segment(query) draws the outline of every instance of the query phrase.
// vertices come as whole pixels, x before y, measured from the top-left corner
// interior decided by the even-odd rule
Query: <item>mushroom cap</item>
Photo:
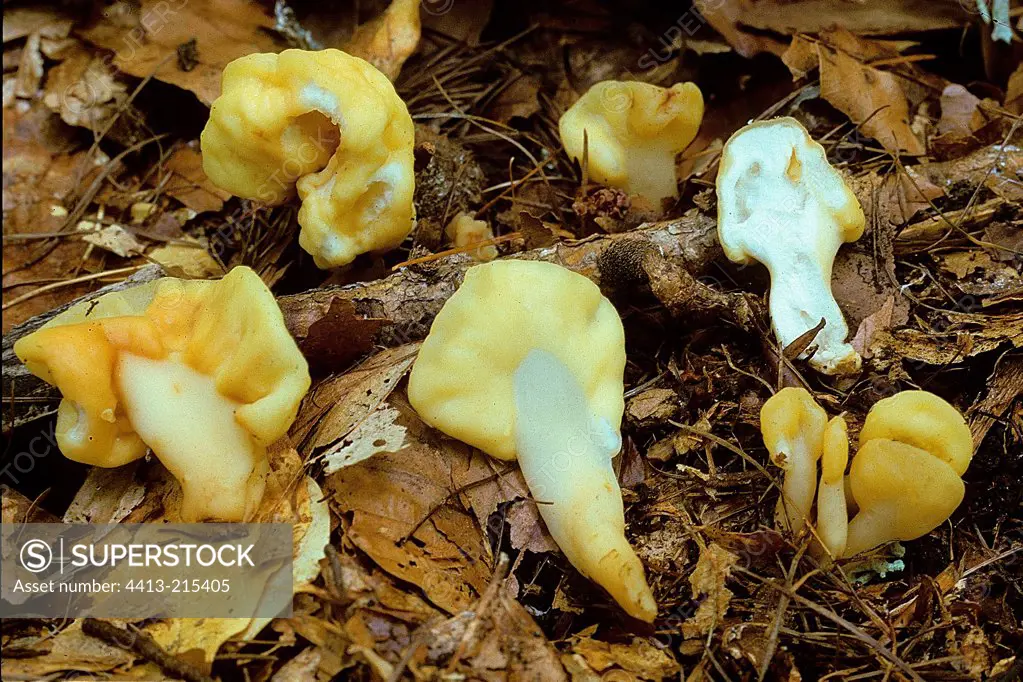
[[[694,83],[677,83],[669,89],[637,81],[604,81],[595,84],[559,118],[560,138],[569,156],[581,162],[586,151],[589,175],[599,182],[637,194],[644,194],[648,184],[641,177],[649,164],[656,163],[667,167],[656,176],[674,177],[674,156],[686,148],[697,134],[704,112],[702,93]]]
[[[897,441],[914,446],[949,464],[954,472],[960,476],[967,470],[973,454],[973,444],[971,432],[963,417],[955,407],[935,394],[926,391],[912,390],[901,392],[877,402],[869,411],[859,437],[861,448],[873,439],[885,439]]]
[[[219,281],[162,279],[75,305],[14,345],[15,352],[32,373],[60,389],[63,395],[55,434],[62,453],[76,461],[106,467],[118,466],[144,455],[147,449],[130,424],[116,382],[117,355],[122,351],[157,361],[173,353],[196,372],[211,377],[218,393],[240,404],[234,418],[260,444],[267,445],[286,433],[310,384],[306,362],[285,327],[283,317],[271,293],[251,268],[237,267]]]
[[[846,420],[840,414],[829,421],[824,431],[822,451],[822,480],[829,484],[835,484],[842,480],[848,463],[849,455],[849,445]]]
[[[856,519],[851,524],[848,554],[854,554],[887,541],[916,539],[931,531],[947,519],[964,498],[965,488],[960,476],[944,461],[919,448],[904,443],[877,437],[865,442],[854,457],[850,472],[851,489],[860,508],[859,515],[884,514],[886,523],[882,529],[884,537],[876,529],[870,539],[874,543],[864,547],[862,538],[857,538]]]
[[[782,469],[789,469],[790,448],[796,441],[802,439],[810,456],[815,460],[821,456],[825,431],[828,421],[826,412],[804,388],[786,387],[767,400],[761,408],[760,423],[763,439],[773,462]]]
[[[838,243],[854,241],[862,235],[866,219],[856,197],[846,185],[841,174],[828,163],[823,147],[812,139],[804,127],[794,118],[782,117],[747,125],[732,135],[723,147],[717,179],[719,240],[727,257],[735,263],[748,263],[752,260],[765,261],[765,247],[803,244],[802,249],[814,248],[821,260],[828,259],[828,273]]]
[[[414,126],[406,107],[387,77],[366,61],[335,49],[308,51],[289,49],[278,54],[258,53],[236,59],[224,69],[222,93],[211,107],[210,118],[201,136],[204,171],[215,184],[236,195],[273,204],[282,202],[297,190],[303,204],[299,213],[301,247],[313,255],[318,267],[344,266],[362,252],[392,248],[401,243],[414,224],[413,192],[414,186],[413,161]]]
[[[499,459],[516,459],[514,373],[532,349],[547,351],[564,364],[578,381],[593,415],[618,430],[624,409],[623,378],[625,363],[624,332],[618,313],[592,281],[559,265],[539,261],[502,260],[469,268],[463,283],[437,315],[410,374],[408,393],[410,402],[426,423]]]

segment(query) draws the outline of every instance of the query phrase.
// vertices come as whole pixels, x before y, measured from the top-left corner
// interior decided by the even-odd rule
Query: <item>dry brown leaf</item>
[[[422,22],[427,28],[465,43],[471,47],[479,46],[481,34],[490,20],[495,0],[475,0],[471,2],[456,2],[452,0],[422,0]]]
[[[509,580],[496,576],[472,610],[439,623],[423,628],[416,636],[428,644],[421,669],[435,674],[426,677],[439,680],[441,671],[448,671],[443,677],[478,680],[486,682],[523,682],[534,681],[565,682],[567,678],[554,648],[545,638],[542,631],[523,606],[514,599],[507,587]]]
[[[937,132],[942,135],[948,134],[967,137],[984,125],[985,118],[978,108],[981,100],[960,84],[950,84],[945,88],[940,97],[941,117],[937,124]]]
[[[644,391],[630,399],[626,407],[627,417],[637,423],[646,422],[662,423],[676,414],[680,408],[677,394],[672,389],[655,388]]]
[[[870,350],[878,358],[879,366],[884,367],[907,360],[913,360],[936,366],[962,363],[969,357],[994,350],[1008,343],[1017,348],[1023,345],[1023,312],[1000,315],[966,314],[945,314],[954,324],[947,332],[931,333],[915,329],[898,329],[890,332],[882,331],[877,332]]]
[[[499,462],[476,450],[472,450],[470,467],[456,471],[454,483],[456,487],[468,501],[481,528],[486,528],[495,536],[503,535],[504,527],[496,525],[501,518],[495,515],[503,505],[505,509],[504,523],[508,525],[512,548],[539,552],[551,552],[559,549],[547,531],[520,469],[512,463]]]
[[[323,657],[322,651],[317,647],[308,647],[293,658],[280,667],[270,680],[270,682],[304,682],[315,679]]]
[[[127,258],[141,254],[146,247],[130,232],[120,225],[116,224],[105,225],[89,221],[80,221],[76,227],[79,232],[83,232],[81,239],[86,242],[123,258]]]
[[[310,296],[281,300],[286,325],[315,372],[330,372],[345,369],[354,361],[375,348],[378,333],[389,321],[384,318],[370,317],[357,313],[355,303],[330,296],[330,292],[321,290]],[[406,354],[414,355],[414,349],[406,348]]]
[[[146,494],[146,484],[136,479],[136,473],[141,466],[138,461],[124,466],[112,468],[94,467],[90,470],[85,480],[66,511],[63,518],[66,523],[93,523],[98,524],[119,523],[141,504]]]
[[[621,671],[631,673],[632,679],[647,680],[653,682],[676,676],[680,670],[679,664],[664,650],[654,646],[644,639],[635,637],[630,644],[609,643],[587,637],[576,639],[572,644],[571,653],[563,654],[561,659],[571,671],[571,660],[584,663],[584,669],[577,672],[573,671],[572,680],[589,679],[588,672],[596,679],[621,679]]]
[[[502,123],[507,123],[513,118],[519,117],[526,118],[540,110],[540,104],[538,94],[541,84],[540,80],[533,76],[519,73],[500,93],[488,109],[488,117]]]
[[[1021,63],[1011,75],[1008,82],[1004,102],[1004,106],[1010,111],[1017,114],[1023,114],[1023,63]]]
[[[53,67],[47,74],[43,99],[46,106],[59,115],[69,125],[83,127],[98,133],[104,130],[127,94],[127,87],[118,80],[108,61],[77,42],[61,53],[61,63]]]
[[[15,94],[20,97],[30,99],[35,97],[39,89],[43,75],[43,57],[40,50],[40,34],[36,32],[29,36],[21,53],[21,57],[15,81]]]
[[[221,75],[225,66],[238,57],[257,52],[274,52],[278,50],[269,31],[275,23],[258,3],[247,0],[219,0],[215,2],[166,2],[162,0],[143,0],[137,5],[120,0],[106,7],[97,22],[79,31],[80,35],[97,46],[113,51],[113,65],[123,72],[142,78],[150,76],[192,92],[207,106],[220,94]],[[178,47],[194,40],[197,63],[192,68],[184,71],[179,64]]]
[[[172,277],[201,279],[218,278],[224,274],[223,268],[209,253],[202,243],[190,237],[180,240],[187,243],[177,243],[167,244],[150,249],[146,255],[148,259],[160,265],[168,275]]]
[[[131,665],[136,657],[131,653],[83,633],[80,620],[76,620],[53,636],[42,639],[39,643],[40,656],[20,658],[6,656],[0,657],[0,676],[4,679],[29,679],[38,680],[58,671],[78,671],[88,673],[96,673],[109,671],[119,667]]]
[[[721,625],[734,593],[724,585],[731,574],[731,569],[738,561],[738,557],[716,543],[702,547],[699,558],[690,579],[692,598],[700,602],[695,614],[681,625],[683,635],[686,639],[703,637]]]
[[[821,76],[821,97],[847,115],[867,135],[877,140],[889,151],[919,155],[925,153],[925,147],[910,127],[911,117],[906,96],[897,77],[890,73],[867,65],[842,51],[834,51],[820,44],[818,50]]]
[[[51,35],[55,32],[66,35],[72,24],[72,20],[63,15],[57,7],[34,6],[32,7],[5,7],[3,17],[3,44],[36,33],[43,35]]]
[[[368,359],[358,367],[342,375],[330,378],[316,385],[304,398],[290,433],[295,442],[302,444],[302,452],[308,456],[315,450],[334,444],[346,436],[387,400],[415,359],[418,344],[411,344],[386,350]]]
[[[964,26],[970,19],[963,5],[953,0],[930,2],[926,0],[893,0],[888,2],[852,4],[839,0],[798,0],[791,2],[744,0],[700,0],[697,4],[700,12],[729,42],[742,56],[750,57],[762,51],[782,55],[786,45],[774,36],[790,36],[798,33],[815,34],[840,26],[853,33],[864,35],[891,35]]]
[[[895,304],[895,296],[889,296],[880,309],[863,320],[860,324],[853,338],[850,343],[859,354],[866,359],[873,357],[870,348],[873,339],[877,332],[890,329],[893,324],[893,315]]]
[[[225,202],[231,195],[211,182],[203,171],[201,156],[192,143],[178,148],[166,161],[165,167],[172,175],[163,188],[166,193],[197,213],[220,210]],[[153,182],[159,182],[160,178],[154,178]]]
[[[331,474],[340,469],[363,461],[376,454],[385,452],[396,453],[404,446],[406,428],[394,422],[400,416],[398,411],[386,405],[382,405],[371,413],[341,440],[328,448],[322,455],[325,474]]]
[[[419,0],[392,0],[390,5],[380,16],[358,27],[344,48],[346,52],[364,59],[374,65],[392,81],[397,77],[403,64],[415,50],[420,40],[421,30]]]

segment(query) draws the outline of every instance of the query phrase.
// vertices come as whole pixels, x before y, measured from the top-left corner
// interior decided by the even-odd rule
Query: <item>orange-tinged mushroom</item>
[[[829,421],[824,433],[822,448],[822,468],[817,493],[817,531],[822,543],[832,557],[840,557],[844,553],[848,531],[848,510],[845,492],[845,471],[849,457],[849,445],[846,422],[842,416],[836,416]]]
[[[910,390],[901,392],[877,402],[869,411],[859,437],[860,444],[879,438],[894,440],[918,447],[950,465],[959,476],[965,473],[973,454],[973,445],[971,432],[963,417],[956,408],[935,394],[920,390]]]
[[[539,261],[501,260],[468,269],[463,284],[439,312],[413,366],[408,391],[410,402],[426,423],[495,457],[517,460],[551,535],[576,569],[606,589],[629,615],[651,622],[658,609],[646,580],[643,564],[626,540],[623,502],[611,459],[621,448],[620,424],[623,412],[624,331],[617,312],[592,281],[559,265]]]
[[[33,373],[60,389],[63,395],[58,411],[56,438],[60,450],[72,460],[111,468],[144,456],[149,448],[183,486],[182,518],[187,521],[213,518],[231,521],[243,520],[259,505],[267,472],[266,447],[286,432],[310,383],[306,362],[284,325],[283,317],[271,293],[251,269],[239,266],[219,281],[162,279],[74,306],[15,344],[14,351]]]

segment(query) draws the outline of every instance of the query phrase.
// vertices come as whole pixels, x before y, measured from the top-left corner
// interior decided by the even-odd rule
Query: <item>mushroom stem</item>
[[[241,521],[249,517],[261,501],[268,465],[265,451],[236,420],[235,413],[241,404],[219,394],[213,378],[197,372],[172,354],[163,360],[155,360],[128,352],[121,352],[117,367],[117,379],[125,410],[137,433],[181,484],[183,495],[181,510],[182,521],[190,522],[206,519]]]
[[[879,505],[859,512],[848,524],[848,531],[846,544],[842,556],[851,557],[897,538],[893,536],[894,520],[898,514],[897,503]]]
[[[643,565],[625,538],[623,502],[611,461],[622,445],[618,427],[590,412],[583,388],[567,366],[550,352],[534,349],[520,362],[513,379],[516,408],[515,430],[519,464],[550,533],[574,567],[606,589],[631,616],[649,622],[656,616],[656,604],[646,580]]]
[[[848,335],[848,327],[841,310],[833,297],[822,293],[831,291],[831,265],[841,243],[837,236],[821,249],[819,255],[810,258],[801,254],[798,247],[793,246],[793,257],[781,267],[769,267],[771,282],[769,297],[770,316],[778,339],[785,344],[790,343],[818,325],[823,317],[825,325],[817,334],[812,343],[817,349],[813,356],[813,364],[826,374],[844,373],[855,370],[860,362],[858,354],[845,340]],[[765,254],[763,262],[772,263]]]
[[[798,435],[793,441],[783,445],[780,449],[786,456],[785,476],[782,488],[782,494],[778,501],[776,512],[777,523],[783,527],[788,527],[794,534],[798,534],[807,526],[816,487],[816,457],[806,439]]]
[[[817,496],[817,530],[822,543],[832,558],[840,557],[844,553],[848,532],[848,513],[845,492],[844,472],[848,462],[849,445],[847,431],[847,425],[842,415],[831,419],[826,427],[823,440],[822,469]]]

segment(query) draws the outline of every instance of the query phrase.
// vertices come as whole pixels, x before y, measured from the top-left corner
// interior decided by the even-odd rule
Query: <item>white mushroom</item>
[[[767,266],[771,274],[770,311],[775,334],[784,348],[824,320],[825,324],[813,340],[816,350],[808,362],[817,370],[829,374],[856,372],[862,360],[846,339],[849,329],[831,291],[832,263],[841,244],[861,237],[865,223],[863,210],[839,173],[828,164],[823,148],[812,140],[802,125],[790,117],[749,124],[734,134],[724,146],[717,181],[719,239],[728,258],[737,264],[756,260]]]

